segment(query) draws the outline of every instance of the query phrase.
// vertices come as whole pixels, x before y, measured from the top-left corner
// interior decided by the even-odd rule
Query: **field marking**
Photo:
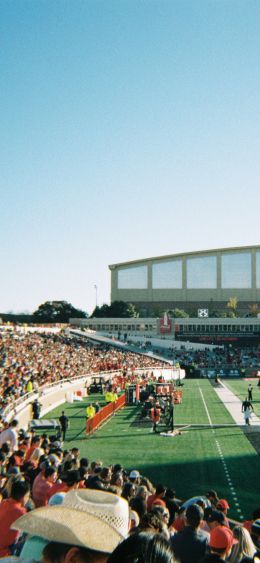
[[[214,437],[216,445],[216,448],[221,461],[227,482],[230,489],[230,494],[234,497],[233,500],[238,500],[236,492],[229,474],[223,453],[219,442],[216,437]],[[215,431],[213,425],[205,399],[202,391],[199,385],[198,385],[201,396],[203,403],[209,422],[212,433],[215,434]],[[244,517],[240,508],[239,507],[239,501],[233,504],[235,504],[235,510],[239,513],[239,517],[241,520],[245,518]]]
[[[201,396],[204,406],[205,409],[207,414],[210,425],[211,428],[213,433],[215,433],[214,429],[211,427],[213,426],[211,418],[207,407],[203,393],[200,387],[199,388],[199,389]]]

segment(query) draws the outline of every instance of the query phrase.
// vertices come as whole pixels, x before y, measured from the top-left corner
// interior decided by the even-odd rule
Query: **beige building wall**
[[[219,249],[164,256],[110,265],[111,275],[111,302],[118,300],[139,304],[166,304],[185,303],[225,303],[232,297],[236,297],[239,302],[244,302],[260,304],[260,246],[246,247]],[[170,268],[171,263],[180,263],[181,274],[179,283],[180,287],[164,287],[158,288],[153,286],[153,270],[160,264],[167,269],[168,264]],[[187,272],[188,268],[197,263],[197,278],[200,278],[199,264],[202,264],[201,277],[203,284],[207,283],[203,277],[203,265],[208,262],[214,262],[215,287],[189,287],[188,276]],[[131,284],[131,278],[134,272],[142,272],[142,266],[147,274],[147,282],[137,280],[136,284],[145,285],[145,287],[124,287],[120,286],[120,276],[126,280],[122,283],[127,285],[127,276],[130,276],[129,284]],[[228,283],[224,280],[229,276],[237,280],[233,287],[222,287]],[[167,274],[161,285],[167,285]],[[248,279],[243,280],[244,274]],[[194,284],[198,283],[194,277]],[[245,261],[245,267],[242,266]],[[239,266],[241,270],[240,276]]]

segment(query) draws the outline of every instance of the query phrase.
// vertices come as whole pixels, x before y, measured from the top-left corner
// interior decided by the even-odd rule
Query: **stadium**
[[[260,547],[260,500],[258,491],[260,442],[260,317],[217,318],[230,298],[236,298],[243,315],[258,308],[260,288],[260,247],[243,247],[154,258],[110,266],[112,275],[111,298],[136,304],[142,313],[151,317],[71,319],[69,324],[23,326],[2,323],[0,327],[0,557],[18,555],[25,561],[29,552],[37,560],[54,550],[59,554],[83,545],[89,548],[79,563],[125,561],[125,550],[129,542],[145,537],[146,541],[163,542],[169,553],[169,563],[195,561],[193,547],[188,550],[189,558],[179,559],[176,545],[188,533],[201,543],[201,554],[207,555],[216,534],[228,539],[226,550],[219,544],[220,553],[230,553],[236,563],[238,548],[233,547],[237,538],[246,536],[248,553],[253,555]],[[173,318],[169,313],[178,307],[197,315],[192,318]],[[40,548],[34,544],[31,535],[39,536]],[[55,556],[55,561],[67,561]]]
[[[241,316],[249,314],[251,306],[260,304],[260,246],[225,248],[156,257],[110,265],[111,275],[111,302],[121,300],[136,305],[142,317],[157,316],[162,311],[177,308],[183,309],[192,316],[197,316],[197,309],[202,308],[208,309],[210,315],[224,310],[229,299],[236,297],[238,302],[238,311]]]

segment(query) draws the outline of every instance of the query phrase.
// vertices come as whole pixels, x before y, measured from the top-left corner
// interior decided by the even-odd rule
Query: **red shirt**
[[[166,504],[164,500],[156,495],[157,494],[152,494],[154,495],[150,495],[147,500],[147,508],[148,512],[151,511],[152,508],[154,504],[160,505],[164,507],[166,507]]]
[[[14,542],[18,538],[19,532],[15,530],[10,529],[11,524],[17,520],[21,516],[27,512],[25,508],[22,503],[15,500],[11,498],[8,498],[0,503],[0,528],[1,532],[0,537],[0,558],[11,554],[9,548]]]
[[[172,525],[173,525],[174,529],[178,532],[182,531],[183,530],[185,526],[185,522],[182,516],[177,516],[174,521]]]
[[[38,474],[33,483],[32,492],[32,497],[34,501],[35,505],[36,508],[47,505],[48,503],[47,495],[49,491],[52,487],[53,483],[51,483],[46,479],[42,473],[41,473],[39,474]]]
[[[32,444],[34,445],[30,446],[26,453],[25,460],[25,462],[30,460],[30,456],[31,457],[33,453],[36,448],[39,448],[39,445],[37,444]]]
[[[59,492],[67,492],[68,490],[69,489],[67,484],[63,482],[57,483],[59,482],[57,482],[52,485],[52,486],[48,491],[46,496],[47,502],[48,502],[51,497],[55,494]]]
[[[243,527],[247,529],[249,532],[250,533],[251,533],[252,525],[253,521],[252,520],[248,520],[243,522]]]

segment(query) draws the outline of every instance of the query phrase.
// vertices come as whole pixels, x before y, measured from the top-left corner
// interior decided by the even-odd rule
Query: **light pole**
[[[97,297],[98,293],[97,295],[98,288],[96,284],[94,286],[96,298],[96,306],[97,308],[98,299],[98,295]]]

